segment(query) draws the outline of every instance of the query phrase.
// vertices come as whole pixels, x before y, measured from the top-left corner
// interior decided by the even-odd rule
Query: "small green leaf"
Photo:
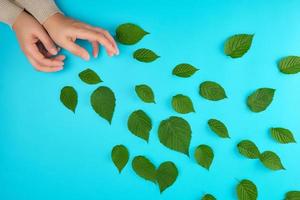
[[[201,199],[202,200],[217,200],[213,195],[209,194],[205,194]]]
[[[236,190],[238,198],[238,200],[256,200],[258,195],[257,187],[256,186],[252,181],[245,179],[244,179],[237,185]]]
[[[207,145],[199,145],[196,149],[194,155],[195,159],[199,165],[200,165],[208,170],[209,170],[210,167],[214,158],[214,153],[211,147]]]
[[[155,99],[153,91],[149,86],[145,84],[143,84],[135,86],[135,89],[136,93],[141,100],[147,103],[155,103]]]
[[[173,162],[169,161],[161,163],[157,171],[157,176],[156,174],[158,185],[159,185],[160,193],[161,193],[166,189],[172,185],[176,180],[178,175],[178,171],[176,166]]]
[[[132,167],[136,174],[145,179],[146,180],[152,181],[152,182],[156,183],[156,171],[155,167],[146,157],[142,156],[136,156],[132,161]]]
[[[141,62],[145,62],[147,63],[152,62],[158,58],[161,57],[156,54],[156,53],[149,49],[143,48],[137,50],[133,53],[133,57],[137,60]]]
[[[64,104],[64,106],[75,113],[76,108],[78,100],[77,92],[76,91],[73,87],[69,86],[65,86],[65,87],[61,89],[60,97],[60,101]]]
[[[145,112],[141,110],[136,110],[138,111],[135,111],[129,116],[127,126],[128,124],[128,130],[129,128],[130,132],[139,137],[147,141],[148,143],[149,137],[149,133],[152,128],[152,124],[151,120]]]
[[[226,55],[231,57],[232,58],[237,58],[241,57],[250,49],[254,35],[250,34],[238,34],[230,37],[229,37],[225,43],[225,46],[224,51]]]
[[[208,99],[208,100],[217,101],[227,98],[225,91],[223,87],[217,83],[212,81],[206,81],[202,83],[201,83],[199,87],[199,92],[202,97]]]
[[[275,141],[276,140],[279,143],[285,144],[292,143],[296,143],[296,142],[292,133],[290,130],[283,128],[272,128],[270,129],[271,135]]]
[[[79,76],[82,81],[88,84],[97,84],[101,82],[103,82],[97,74],[97,73],[90,69],[87,69],[79,73]]]
[[[130,23],[124,23],[126,24],[121,24],[116,30],[116,37],[118,41],[119,42],[126,45],[131,45],[135,44],[141,40],[145,35],[149,34],[149,33],[145,31],[140,27],[134,24]]]
[[[92,93],[90,101],[91,101],[91,104],[95,112],[101,117],[105,119],[111,124],[112,119],[115,107],[115,100],[116,102],[115,96],[113,92],[110,88],[104,86],[100,86],[102,87],[99,87]]]
[[[243,140],[237,144],[237,147],[240,154],[250,159],[255,159],[259,158],[260,154],[260,152],[256,145],[252,141],[248,140]]]
[[[281,162],[281,160],[279,156],[275,153],[271,151],[266,151],[262,153],[259,158],[263,165],[268,168],[272,170],[283,170],[285,169]]]
[[[192,112],[195,112],[192,101],[191,100],[189,97],[184,95],[179,94],[175,96],[173,96],[172,101],[172,106],[175,111],[179,113],[184,114]]]
[[[285,194],[285,199],[283,200],[300,200],[300,191],[290,191]]]
[[[208,124],[211,130],[215,133],[222,138],[230,138],[230,136],[229,136],[227,128],[224,123],[216,119],[210,119],[209,121],[208,119]]]
[[[172,74],[177,76],[179,77],[186,78],[192,76],[197,70],[198,72],[198,69],[191,65],[186,63],[181,63],[183,64],[180,64],[176,66],[175,67],[172,72]]]
[[[300,57],[296,56],[287,56],[289,57],[284,57],[284,58],[280,60],[278,65],[281,72],[285,74],[295,74],[300,72]]]
[[[162,120],[159,126],[158,132],[158,136],[161,143],[168,148],[185,154],[189,157],[189,149],[191,138],[191,128],[188,122],[182,118],[173,116],[163,121]]]
[[[275,89],[269,88],[259,88],[253,93],[249,96],[247,100],[247,104],[250,110],[254,112],[261,112],[263,111],[272,103],[275,92]]]
[[[111,153],[111,157],[113,162],[117,168],[119,172],[120,174],[122,170],[126,165],[129,159],[129,153],[127,148],[123,145],[117,145],[115,146],[114,146]]]

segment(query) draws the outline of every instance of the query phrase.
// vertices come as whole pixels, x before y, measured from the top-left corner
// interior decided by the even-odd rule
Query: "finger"
[[[29,62],[33,65],[36,70],[43,72],[55,72],[59,71],[63,69],[63,67],[45,67],[41,65],[40,64],[40,63],[33,58],[29,56],[28,58]]]
[[[74,42],[70,40],[69,40],[62,46],[73,54],[82,58],[85,60],[89,60],[90,58],[90,56],[86,49],[85,49],[78,45]]]
[[[56,55],[58,52],[58,48],[57,50],[56,46],[53,41],[45,31],[42,31],[38,36],[39,40],[41,41],[43,45],[46,49],[47,51],[53,55]]]
[[[109,41],[113,44],[117,51],[117,55],[119,54],[119,50],[116,42],[109,32],[98,27],[92,27],[92,29],[103,34],[108,40],[111,40]]]
[[[61,61],[65,60],[66,57],[63,55],[59,55],[53,58],[53,59]]]
[[[99,51],[99,46],[98,42],[94,41],[91,41],[91,43],[93,50],[93,55],[96,59],[98,57]]]

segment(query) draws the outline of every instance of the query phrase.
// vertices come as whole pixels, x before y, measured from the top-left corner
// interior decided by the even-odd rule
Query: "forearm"
[[[23,8],[16,5],[8,0],[0,0],[0,21],[5,23],[11,26],[13,25],[16,19],[23,10]]]

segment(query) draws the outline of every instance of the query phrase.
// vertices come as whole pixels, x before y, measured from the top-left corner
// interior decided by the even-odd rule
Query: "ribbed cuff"
[[[0,0],[0,9],[1,7],[0,16],[0,21],[5,23],[9,25],[11,27],[15,22],[20,13],[23,11],[23,8],[22,8],[7,0]]]

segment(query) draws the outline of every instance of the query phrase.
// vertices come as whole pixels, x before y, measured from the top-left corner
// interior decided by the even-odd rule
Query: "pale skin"
[[[80,57],[85,60],[89,60],[90,56],[87,50],[75,43],[76,39],[81,39],[89,41],[91,43],[93,50],[92,54],[95,58],[98,57],[100,45],[104,47],[108,55],[111,56],[118,55],[119,51],[116,43],[112,36],[105,30],[98,27],[94,27],[67,17],[59,13],[56,14],[48,18],[44,24],[42,25],[33,17],[24,10],[18,17],[13,25],[13,30],[15,31],[22,50],[30,62],[36,70],[44,72],[55,72],[63,69],[65,56],[58,54],[59,50],[58,46],[67,50],[73,54]]]

